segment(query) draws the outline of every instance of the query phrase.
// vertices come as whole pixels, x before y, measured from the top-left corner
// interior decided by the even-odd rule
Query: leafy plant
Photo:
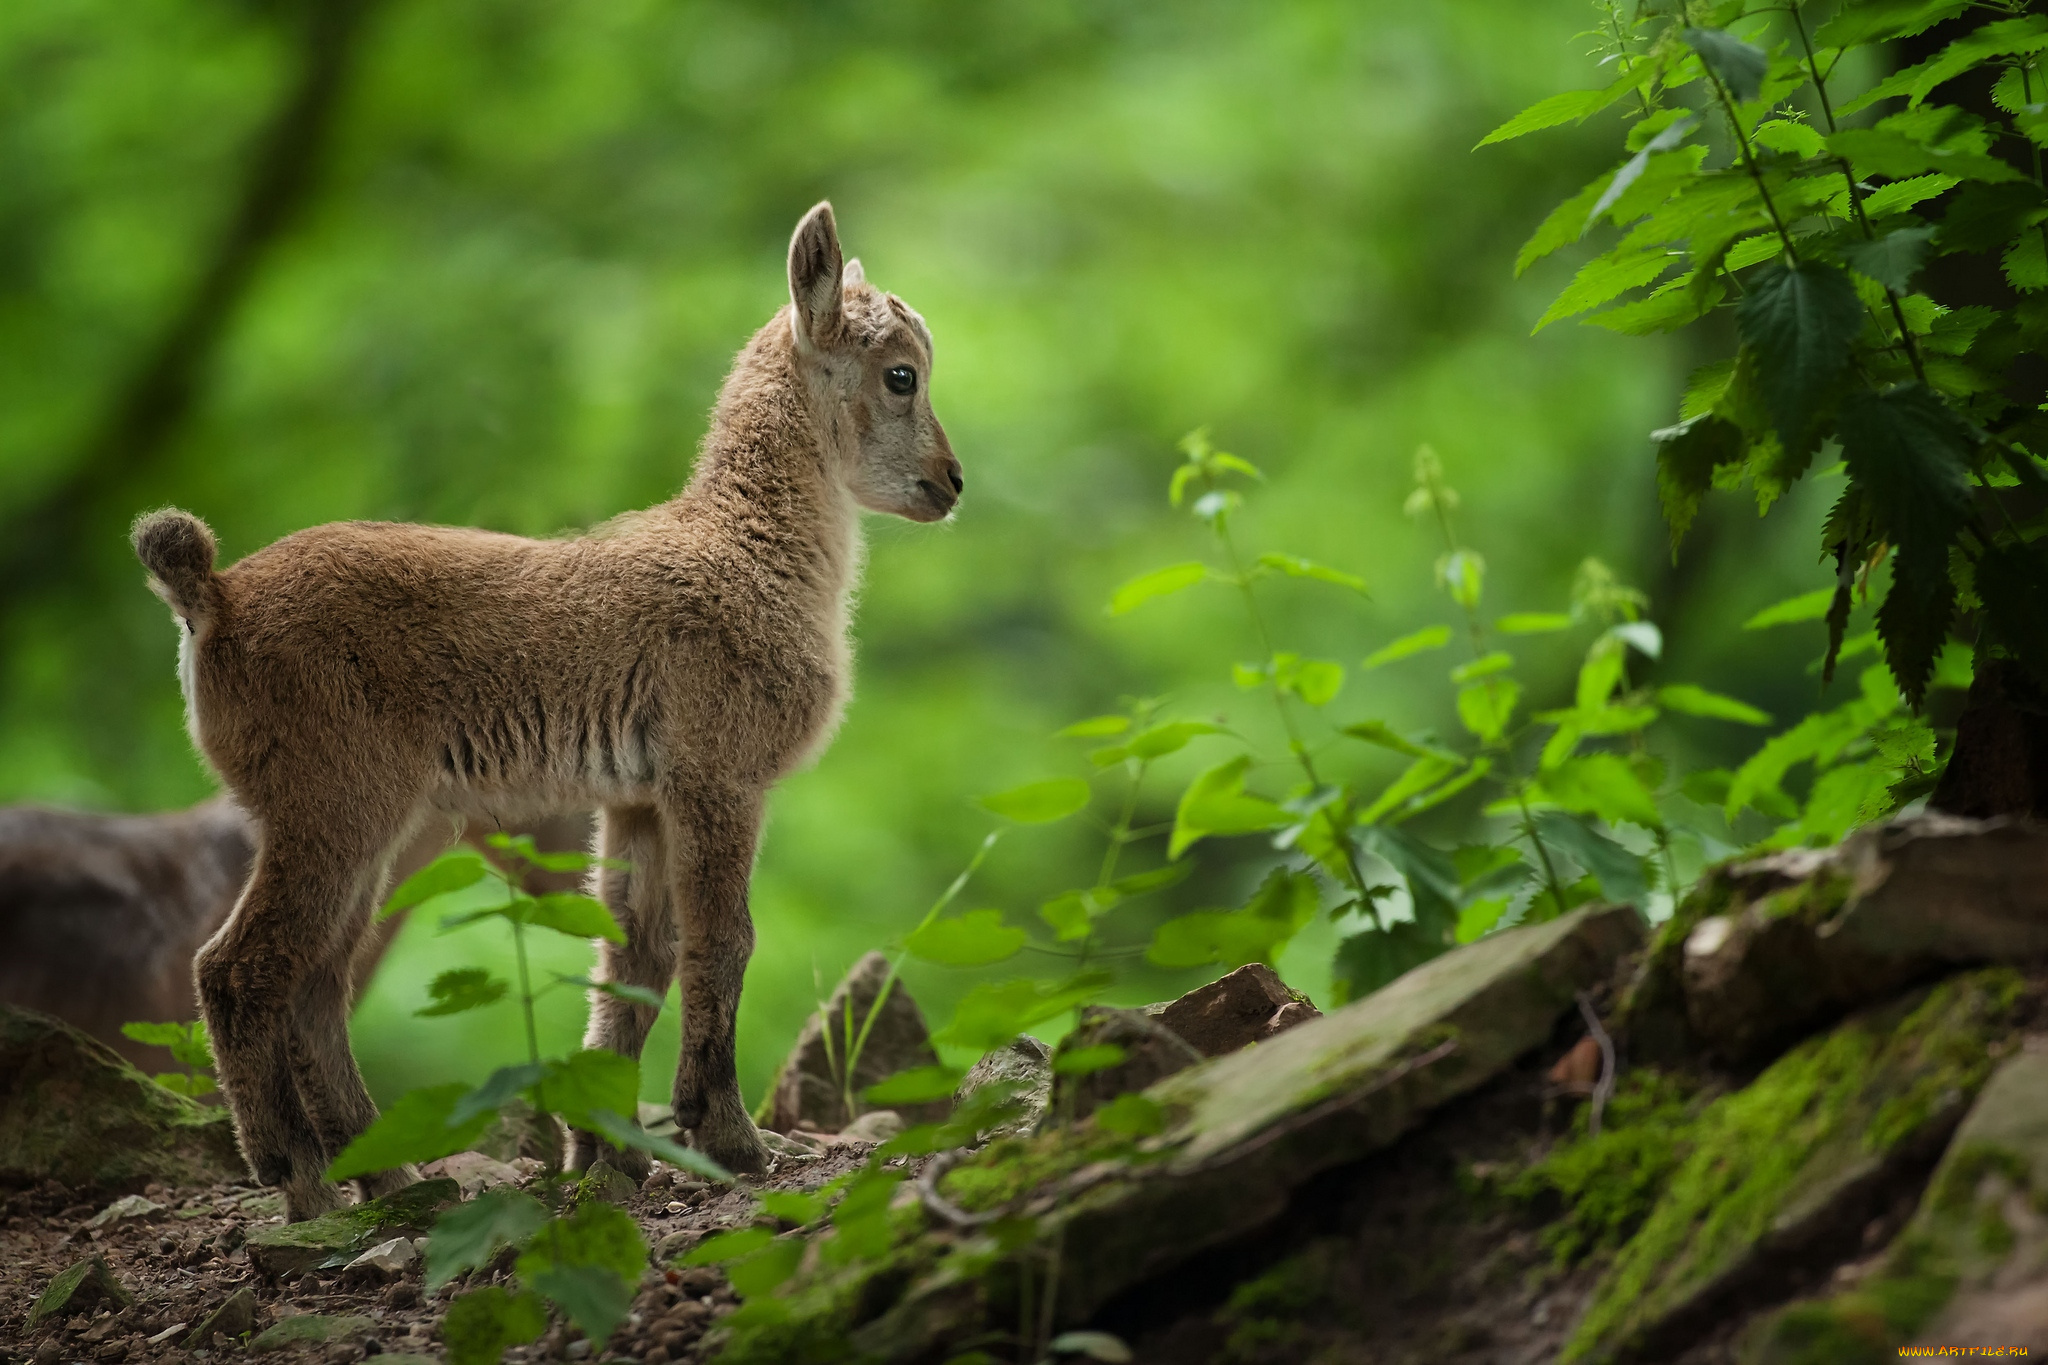
[[[2048,418],[2008,377],[2048,344],[2048,204],[2040,150],[2048,141],[2048,17],[2009,0],[1844,0],[1816,27],[1805,4],[1691,3],[1605,7],[1604,56],[1616,74],[1604,88],[1552,96],[1492,132],[1481,146],[1621,108],[1629,121],[1624,159],[1554,210],[1520,251],[1517,271],[1609,224],[1621,235],[1583,266],[1537,325],[1572,316],[1631,335],[1673,330],[1730,310],[1736,351],[1692,375],[1675,424],[1655,433],[1659,485],[1676,549],[1710,488],[1749,487],[1765,511],[1816,464],[1838,459],[1846,482],[1821,536],[1835,575],[1825,603],[1827,678],[1844,652],[1853,595],[1885,580],[1875,634],[1904,703],[1919,711],[1952,633],[1974,642],[1978,665],[2005,657],[2048,680],[2048,569],[2035,545],[2048,523],[2042,497]],[[1929,266],[1946,258],[1995,258],[2010,295],[1957,307],[1921,290]],[[1869,83],[1863,54],[1967,15],[1972,22],[1931,57]],[[1933,98],[1976,72],[1991,76],[1991,103],[1977,110]]]
[[[420,1016],[435,1017],[486,1007],[512,994],[519,1006],[529,1053],[526,1063],[499,1069],[475,1089],[459,1083],[420,1089],[403,1096],[334,1160],[326,1175],[339,1181],[468,1149],[514,1097],[523,1097],[537,1112],[728,1184],[732,1175],[704,1155],[643,1131],[634,1119],[639,1075],[635,1061],[601,1049],[586,1049],[555,1060],[540,1056],[533,1002],[548,990],[569,986],[597,990],[659,1010],[663,999],[641,988],[562,974],[536,991],[527,965],[526,934],[530,927],[623,943],[624,934],[606,905],[574,893],[529,894],[522,883],[526,871],[570,872],[594,867],[600,861],[579,853],[542,853],[527,836],[494,835],[487,841],[509,871],[468,850],[446,854],[395,888],[382,911],[387,916],[461,895],[468,907],[443,915],[443,932],[494,918],[510,926],[518,978],[511,984],[477,968],[454,968],[435,978]],[[444,1212],[431,1231],[426,1268],[429,1289],[487,1265],[506,1247],[516,1248],[516,1291],[495,1285],[471,1290],[453,1302],[443,1328],[452,1365],[498,1361],[505,1347],[533,1340],[545,1329],[551,1303],[598,1345],[624,1320],[648,1252],[632,1216],[600,1200],[580,1199],[574,1180],[557,1176],[532,1193],[500,1187]],[[479,884],[501,892],[475,905]]]
[[[213,1072],[214,1062],[204,1020],[195,1020],[188,1022],[128,1022],[120,1029],[124,1036],[143,1044],[166,1047],[184,1069],[182,1073],[159,1073],[152,1078],[160,1085],[177,1093],[195,1098],[214,1092],[218,1088]]]

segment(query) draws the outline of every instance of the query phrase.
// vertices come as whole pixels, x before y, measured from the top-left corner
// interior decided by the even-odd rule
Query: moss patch
[[[453,1179],[441,1178],[416,1183],[375,1200],[338,1209],[304,1222],[261,1228],[251,1233],[247,1241],[249,1259],[262,1273],[273,1276],[322,1265],[340,1265],[394,1231],[426,1232],[438,1210],[460,1199],[459,1187]]]
[[[1847,1175],[1916,1133],[1943,1106],[1976,1092],[1992,1069],[1992,1044],[2001,1034],[2022,985],[2015,972],[1996,970],[1962,976],[1856,1017],[1792,1050],[1748,1086],[1709,1105],[1693,1126],[1691,1150],[1640,1230],[1622,1250],[1566,1348],[1565,1359],[1606,1358],[1637,1346],[1670,1316],[1688,1307],[1753,1255],[1781,1221],[1820,1200]]]

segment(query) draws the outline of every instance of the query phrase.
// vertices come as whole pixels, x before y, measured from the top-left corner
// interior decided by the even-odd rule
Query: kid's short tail
[[[217,602],[217,585],[213,567],[217,551],[216,538],[204,522],[191,514],[173,507],[142,515],[134,524],[130,536],[136,553],[152,577],[151,588],[193,628],[211,618]]]

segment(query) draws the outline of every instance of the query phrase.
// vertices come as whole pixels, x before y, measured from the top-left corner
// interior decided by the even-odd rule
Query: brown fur
[[[673,1091],[675,1118],[702,1150],[736,1170],[760,1170],[767,1155],[741,1101],[734,1065],[734,1018],[754,935],[746,898],[766,789],[828,740],[850,684],[847,609],[861,558],[858,506],[929,522],[950,514],[962,481],[928,397],[930,336],[915,312],[844,267],[829,206],[820,204],[799,224],[790,249],[791,302],[744,348],[722,390],[690,485],[674,500],[576,539],[537,541],[467,529],[342,522],[299,532],[221,572],[194,572],[194,547],[212,539],[187,513],[161,511],[137,522],[135,546],[186,627],[180,662],[195,738],[262,830],[255,871],[233,917],[198,955],[198,988],[246,1155],[264,1183],[283,1185],[292,1218],[311,1216],[336,1201],[320,1170],[376,1116],[348,1048],[344,1012],[348,958],[384,882],[392,853],[430,810],[505,818],[532,807],[603,806],[600,851],[632,865],[595,879],[630,940],[600,953],[604,976],[658,990],[681,978],[684,1044]],[[653,1018],[648,1009],[595,994],[586,1042],[637,1057]],[[891,393],[884,376],[903,365],[916,371],[914,394]],[[579,1133],[571,1160],[587,1163],[600,1147]],[[394,1171],[364,1183],[374,1193],[406,1179]]]

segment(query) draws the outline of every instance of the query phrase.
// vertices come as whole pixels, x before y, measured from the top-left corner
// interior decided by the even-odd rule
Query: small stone
[[[938,1063],[919,1007],[882,953],[871,951],[852,966],[820,1011],[809,1016],[793,1048],[780,1069],[757,1119],[763,1127],[784,1133],[803,1125],[834,1132],[850,1119],[845,1106],[845,1089],[836,1078],[838,1060],[847,1048],[841,1035],[850,1012],[856,1031],[866,1027],[866,1037],[853,1068],[852,1088],[855,1092],[904,1070]],[[915,1107],[906,1117],[915,1122],[939,1121],[946,1115],[944,1101]],[[829,1047],[824,1030],[835,1030]]]
[[[1019,1085],[1015,1098],[1024,1106],[1020,1114],[978,1135],[983,1140],[1029,1131],[1048,1108],[1052,1084],[1051,1051],[1044,1042],[1030,1035],[1020,1035],[1008,1045],[990,1051],[969,1070],[954,1094],[956,1106],[982,1087],[995,1082],[1013,1082]]]
[[[1056,1074],[1060,1059],[1082,1048],[1107,1045],[1122,1049],[1124,1059],[1112,1066],[1080,1075],[1054,1075],[1049,1121],[1078,1121],[1121,1094],[1144,1090],[1156,1082],[1202,1061],[1203,1055],[1171,1029],[1142,1011],[1083,1007],[1077,1026],[1062,1040],[1053,1060]]]
[[[419,1254],[411,1241],[402,1236],[381,1243],[358,1256],[346,1266],[348,1271],[367,1271],[386,1278],[398,1276],[419,1260]]]
[[[421,1300],[420,1289],[418,1285],[409,1281],[400,1281],[390,1286],[383,1295],[382,1302],[387,1309],[402,1310],[417,1307]]]
[[[709,1230],[701,1229],[685,1229],[666,1234],[657,1244],[653,1257],[654,1262],[659,1265],[687,1254],[706,1238]]]
[[[854,1141],[880,1143],[889,1141],[905,1129],[905,1121],[897,1111],[889,1109],[878,1109],[862,1115],[846,1127],[840,1134],[841,1138]]]
[[[667,1192],[675,1182],[676,1174],[674,1168],[662,1162],[656,1162],[648,1175],[641,1183],[642,1192],[651,1195],[658,1195]]]
[[[260,1274],[274,1278],[323,1266],[345,1266],[364,1250],[398,1232],[425,1232],[438,1210],[460,1198],[456,1181],[446,1177],[416,1183],[366,1203],[343,1208],[306,1222],[260,1227],[248,1236],[249,1258]],[[231,1245],[223,1235],[223,1247]]]
[[[185,1330],[190,1324],[186,1322],[177,1322],[148,1337],[147,1342],[151,1345],[160,1345]]]
[[[591,1343],[586,1339],[579,1339],[568,1344],[564,1353],[567,1358],[573,1360],[579,1360],[587,1358],[591,1352]]]
[[[427,1178],[442,1177],[455,1179],[464,1199],[471,1199],[484,1190],[500,1185],[519,1183],[524,1177],[520,1168],[480,1152],[466,1151],[421,1166],[421,1174]]]
[[[300,1345],[333,1342],[345,1337],[369,1331],[374,1325],[373,1320],[364,1316],[308,1313],[282,1318],[251,1341],[250,1352],[259,1353],[281,1350]]]
[[[145,1218],[163,1211],[165,1206],[141,1195],[130,1195],[116,1200],[87,1221],[85,1226],[90,1229],[102,1228],[119,1221],[132,1218]]]
[[[1264,1040],[1320,1016],[1313,1004],[1289,989],[1271,968],[1260,962],[1237,969],[1173,1001],[1147,1006],[1144,1012],[1174,1032],[1205,1056],[1218,1057]]]
[[[337,1343],[328,1347],[325,1358],[332,1365],[344,1365],[358,1358],[357,1348],[346,1343]]]
[[[30,1328],[48,1317],[70,1315],[102,1303],[122,1308],[133,1302],[133,1298],[114,1276],[103,1256],[95,1255],[73,1265],[55,1276],[30,1311],[26,1323]]]
[[[201,1321],[184,1344],[188,1349],[205,1346],[216,1335],[228,1338],[237,1338],[249,1332],[253,1327],[257,1303],[253,1290],[245,1285],[233,1293]]]
[[[638,1185],[630,1178],[600,1158],[589,1166],[578,1186],[577,1199],[579,1203],[596,1200],[615,1205],[625,1205],[638,1191]]]

